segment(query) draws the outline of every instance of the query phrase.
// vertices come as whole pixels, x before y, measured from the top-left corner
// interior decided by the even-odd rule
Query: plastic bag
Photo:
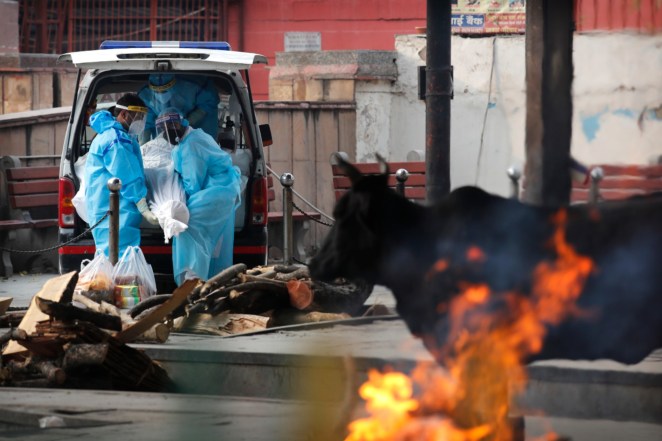
[[[153,271],[151,265],[147,264],[144,255],[138,246],[128,246],[124,253],[114,268],[112,280],[115,286],[114,291],[114,295],[115,305],[121,308],[128,308],[134,306],[141,301],[152,295],[156,294],[156,283]]]
[[[75,291],[97,302],[105,301],[110,303],[114,303],[113,265],[101,250],[97,252],[92,260],[83,260],[77,284],[76,283]]]
[[[188,228],[189,212],[186,203],[186,195],[179,179],[173,168],[171,154],[173,147],[161,136],[141,146],[146,181],[149,192],[148,199],[150,204],[150,208],[157,218],[164,233],[165,243],[169,243],[170,239]]]

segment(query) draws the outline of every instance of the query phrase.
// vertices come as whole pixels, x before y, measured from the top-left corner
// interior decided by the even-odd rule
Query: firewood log
[[[57,385],[63,385],[66,379],[66,374],[64,370],[53,363],[48,361],[38,361],[33,363],[34,367],[44,375],[50,384]]]
[[[295,324],[312,323],[326,321],[341,320],[351,318],[350,314],[342,313],[327,313],[314,311],[310,312],[302,311],[292,308],[282,308],[274,311],[268,323],[267,327],[271,328],[271,327],[291,325]]]
[[[268,311],[289,306],[289,297],[287,289],[272,289],[266,290],[259,287],[242,293],[237,292],[237,294],[228,297],[226,303],[226,309],[234,313],[245,314],[262,314]],[[216,310],[212,309],[212,313],[217,312]]]
[[[223,285],[227,281],[237,276],[238,274],[246,272],[247,267],[244,263],[240,263],[231,266],[227,268],[211,278],[206,282],[202,285],[199,291],[199,296],[203,297],[213,290],[217,287]],[[195,289],[192,293],[192,297],[198,294]]]
[[[122,324],[122,328],[125,329],[133,325],[135,321],[130,315],[115,306],[105,302],[98,303],[75,292],[73,300],[79,302],[93,311],[120,317]],[[164,343],[168,339],[170,332],[168,326],[162,323],[157,323],[141,335],[134,341],[147,342],[153,342]],[[172,295],[165,295],[169,298]]]
[[[167,324],[161,323],[157,323],[149,329],[135,339],[134,342],[153,342],[164,343],[168,340],[170,333],[170,329]]]
[[[20,341],[27,339],[27,333],[25,330],[18,328],[11,330],[0,336],[0,347],[6,343],[10,340]]]
[[[286,265],[278,264],[280,265],[276,265],[272,268],[277,272],[280,273],[290,273],[295,271],[301,267],[302,266],[294,264],[292,265]]]
[[[132,322],[132,318],[126,313],[122,311],[114,305],[104,301],[98,303],[91,299],[79,293],[74,293],[73,297],[73,301],[80,303],[92,311],[103,314],[115,316],[120,318],[123,323]]]
[[[0,317],[0,328],[13,328],[18,326],[26,315],[27,310],[23,310],[21,311],[14,311],[8,312]]]
[[[294,280],[294,279],[287,282],[287,286],[290,302],[291,305],[297,309],[303,310],[309,307],[313,302],[313,292],[311,289],[310,284],[300,280]]]
[[[279,294],[287,294],[287,287],[285,283],[267,279],[260,279],[253,276],[249,276],[241,275],[247,277],[244,282],[231,286],[217,289],[198,301],[199,302],[206,302],[208,308],[217,299],[228,296],[233,292],[238,294],[255,290],[267,291]]]
[[[275,279],[280,281],[284,281],[286,282],[295,279],[310,279],[309,271],[307,266],[301,266],[293,271],[286,273],[280,273],[276,275]]]
[[[159,295],[155,295],[147,298],[136,305],[129,310],[129,314],[132,318],[136,318],[139,314],[146,310],[164,303],[172,297],[172,294],[161,294]]]
[[[340,313],[345,312],[355,316],[360,310],[372,291],[372,286],[351,284],[332,284],[316,281],[312,283],[313,299],[313,304],[307,309],[319,311]]]
[[[187,317],[180,317],[175,320],[174,329],[179,332],[224,336],[265,329],[270,318],[259,315],[241,314],[229,314],[226,313],[215,316],[208,314],[197,314]]]
[[[41,312],[35,303],[36,297],[44,298],[50,300],[66,303],[70,303],[72,299],[74,289],[78,279],[78,274],[75,270],[66,274],[61,275],[48,280],[37,294],[33,298],[29,307],[23,318],[18,326],[30,334],[35,330],[36,323],[42,320],[48,319],[48,316]],[[3,351],[3,356],[11,356],[22,353],[26,351],[25,347],[14,341],[10,341]]]
[[[52,361],[44,360],[34,360],[30,358],[23,362],[18,362],[14,360],[10,361],[7,365],[7,369],[11,372],[11,378],[17,380],[38,377],[43,377],[47,381],[46,386],[61,385],[66,381],[66,374],[62,368],[55,365]]]
[[[114,388],[124,390],[157,391],[165,391],[171,389],[173,385],[165,370],[142,352],[127,345],[114,338],[110,337],[105,343],[72,344],[66,350],[63,360],[63,369],[71,376],[77,376],[79,372],[85,373],[90,368],[100,368],[111,378]]]
[[[97,344],[78,344],[72,345],[66,350],[63,362],[63,368],[67,371],[73,370],[82,366],[99,365],[103,364],[107,357],[109,349],[109,343],[99,343]]]
[[[113,316],[79,308],[69,303],[65,304],[55,302],[36,297],[35,302],[39,309],[44,313],[55,319],[65,321],[71,321],[78,320],[90,322],[102,328],[119,331],[122,330],[121,318]]]

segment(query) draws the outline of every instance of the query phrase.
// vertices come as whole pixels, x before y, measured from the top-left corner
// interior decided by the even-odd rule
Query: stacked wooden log
[[[72,293],[78,275],[74,272],[53,279],[36,295],[18,327],[0,337],[0,344],[5,344],[0,372],[0,385],[45,387],[93,388],[140,391],[165,391],[172,389],[172,383],[165,370],[141,351],[129,346],[117,336],[138,325],[135,321],[110,304],[97,303]],[[148,328],[148,339],[155,341],[166,341],[169,330],[166,325],[159,323]],[[83,307],[75,306],[72,301],[79,302]]]
[[[307,266],[299,265],[284,266],[280,265],[247,269],[245,264],[235,264],[203,283],[198,284],[189,295],[187,304],[175,312],[174,330],[182,332],[194,332],[227,335],[286,325],[352,318],[363,314],[365,301],[372,291],[372,286],[359,286],[348,283],[329,284],[310,280]],[[137,318],[154,304],[143,303],[131,310],[131,315]],[[151,302],[158,303],[159,299],[155,298]]]

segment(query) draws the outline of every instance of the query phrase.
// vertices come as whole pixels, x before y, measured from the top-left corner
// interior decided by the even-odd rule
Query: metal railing
[[[94,0],[20,0],[19,5],[20,49],[21,53],[40,53],[57,54],[66,52],[96,49],[102,41],[107,39],[124,40],[181,40],[228,41],[228,12],[230,5],[238,5],[241,0]]]

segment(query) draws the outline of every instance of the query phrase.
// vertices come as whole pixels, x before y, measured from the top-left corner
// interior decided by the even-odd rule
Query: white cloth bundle
[[[84,179],[84,173],[87,156],[88,155],[84,155],[77,160],[74,165],[75,172],[80,184],[79,189],[72,201],[77,213],[81,219],[87,223],[88,221],[87,211],[85,199],[85,195],[86,187]]]
[[[148,198],[151,210],[157,218],[165,236],[165,243],[169,243],[169,239],[188,229],[189,213],[186,203],[186,196],[178,176],[174,171],[171,155],[173,147],[163,137],[159,137],[146,143],[141,147],[145,172],[146,181],[149,192]]]

